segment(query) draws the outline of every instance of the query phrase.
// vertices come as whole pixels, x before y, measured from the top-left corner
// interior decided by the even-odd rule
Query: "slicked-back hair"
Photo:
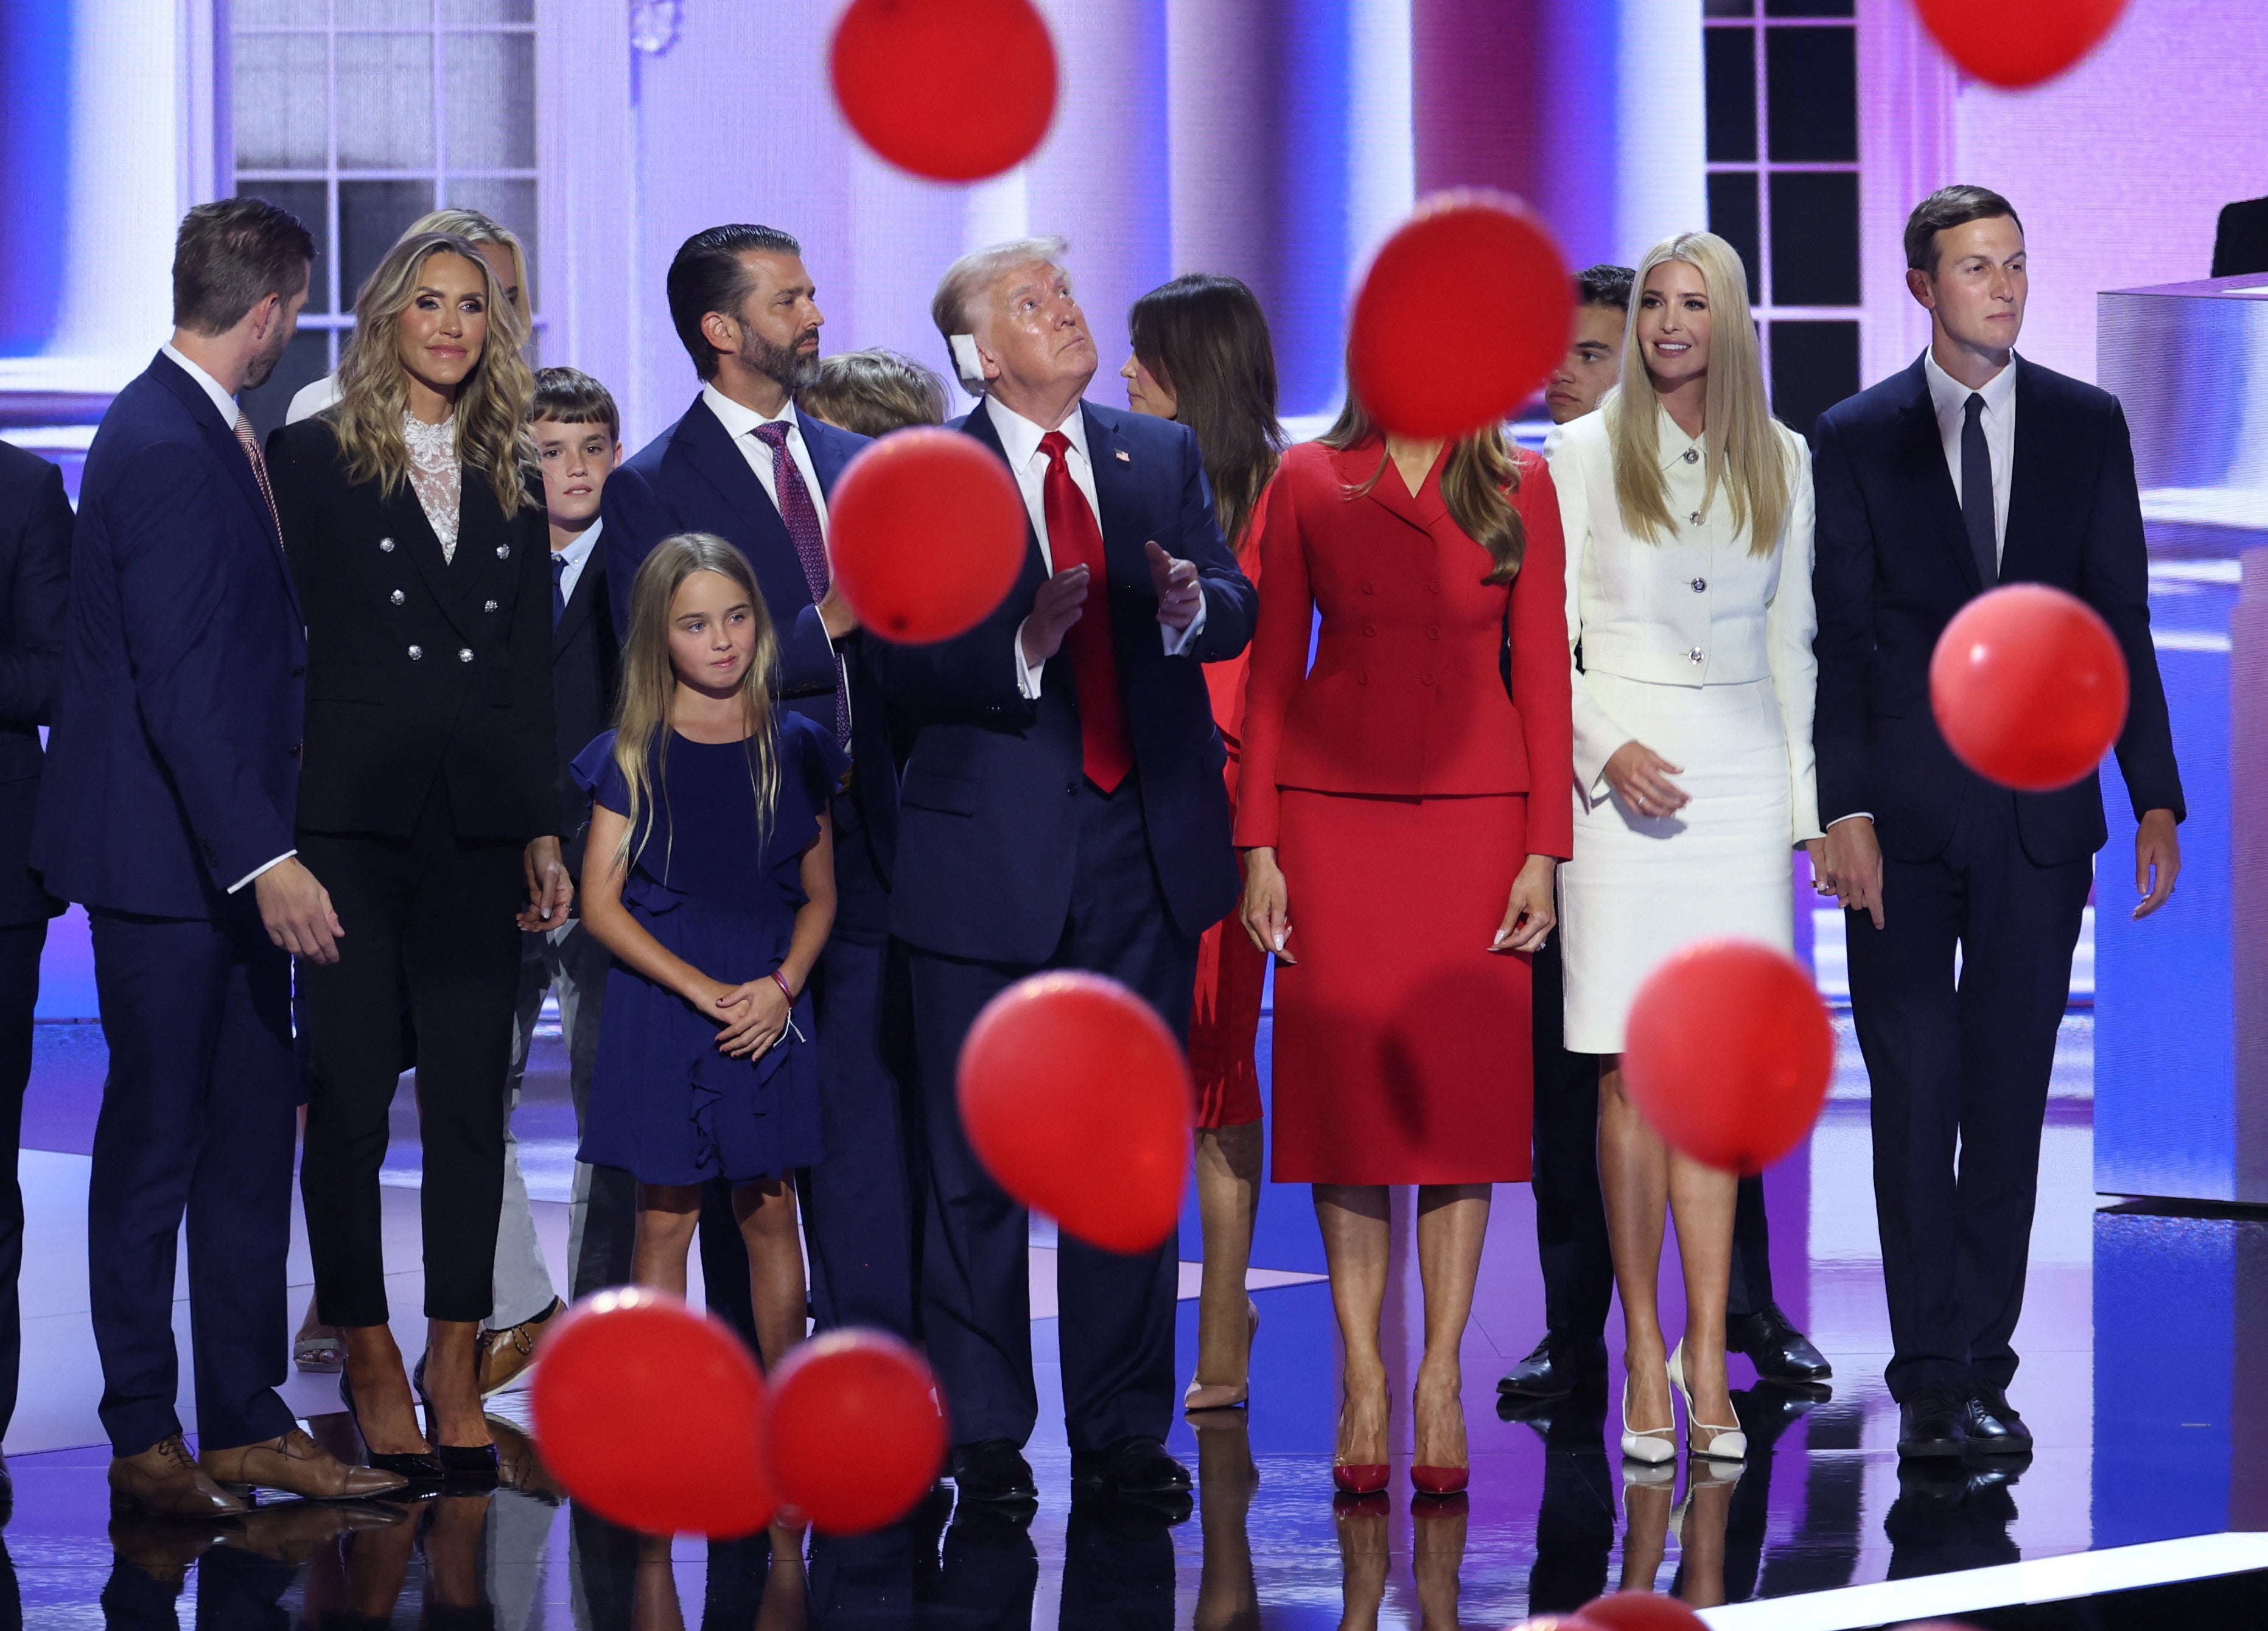
[[[620,419],[617,406],[606,386],[591,376],[571,367],[556,366],[538,370],[534,376],[534,390],[528,416],[530,423],[546,420],[563,424],[605,424],[612,440],[620,440]]]
[[[1583,269],[1575,276],[1576,299],[1578,306],[1596,306],[1627,312],[1631,306],[1636,276],[1635,268],[1602,262]]]
[[[713,311],[739,321],[754,282],[740,256],[752,252],[801,257],[800,241],[781,230],[754,224],[729,224],[703,230],[684,241],[666,273],[666,297],[674,327],[703,381],[715,378],[718,353],[701,332],[703,318]]]
[[[901,353],[880,348],[830,355],[821,359],[815,380],[798,393],[798,408],[828,422],[862,436],[877,437],[912,426],[944,424],[949,401],[944,379],[935,371]]]
[[[1973,221],[2006,217],[2014,223],[2020,234],[2023,231],[2021,217],[2007,199],[1990,188],[1967,184],[1956,184],[1939,189],[1915,206],[1905,226],[1902,239],[1909,268],[1935,276],[1942,252],[1936,239],[1940,232]]]
[[[201,203],[188,211],[179,228],[172,270],[174,327],[201,335],[219,335],[235,327],[254,306],[272,293],[289,300],[306,283],[316,249],[309,231],[294,214],[261,198],[241,196]]]

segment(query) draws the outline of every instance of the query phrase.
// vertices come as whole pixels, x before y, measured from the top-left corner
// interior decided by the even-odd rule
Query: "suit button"
[[[1691,581],[1690,586],[1693,591],[1698,593],[1706,591],[1707,583],[1705,577],[1697,577]]]
[[[493,599],[484,601],[483,609],[485,613],[494,613],[498,608],[498,602]]]
[[[457,654],[460,663],[468,663],[474,660],[475,654],[471,649],[468,647],[460,649]]]
[[[1360,585],[1362,592],[1366,595],[1374,593],[1374,585],[1371,580],[1364,580]]]
[[[1702,522],[1703,517],[1701,511],[1696,511],[1690,514],[1689,520],[1690,524],[1697,525]]]
[[[1376,632],[1374,624],[1366,621],[1363,625],[1363,632],[1366,637],[1374,637]]]
[[[380,539],[379,542],[379,547],[382,553],[392,553],[395,547],[394,540],[389,537]]]
[[[421,660],[423,656],[422,645],[413,644],[408,647],[408,656],[411,661]]]
[[[303,677],[306,672],[305,665],[294,665],[290,672],[291,677],[296,678]]]
[[[303,745],[295,743],[287,752],[287,755],[296,760],[300,756]]]
[[[1703,663],[1705,653],[1701,647],[1691,648],[1688,654],[1690,661],[1696,664]]]
[[[390,603],[396,606],[403,605],[406,601],[406,594],[396,588],[389,596]]]
[[[1075,796],[1078,791],[1078,782],[1074,780],[1065,783],[1065,790],[1067,795]]]
[[[1421,685],[1431,687],[1434,683],[1434,675],[1432,671],[1428,670],[1421,672],[1419,678]]]
[[[1357,680],[1358,686],[1366,686],[1368,682],[1367,672],[1358,672]]]
[[[1429,627],[1426,632],[1428,641],[1438,642],[1440,638],[1440,632],[1438,627]]]
[[[1690,465],[1698,462],[1700,455],[1697,450],[1690,448],[1683,455],[1683,461]]]
[[[511,552],[510,545],[505,544],[499,544],[496,548],[496,556],[500,560],[505,560],[509,558]]]
[[[1429,593],[1438,595],[1441,592],[1439,579],[1429,580],[1426,586]]]

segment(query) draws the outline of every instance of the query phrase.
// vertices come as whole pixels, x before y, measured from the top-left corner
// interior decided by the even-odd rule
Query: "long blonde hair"
[[[755,628],[755,651],[740,687],[750,776],[758,814],[759,849],[768,841],[780,782],[773,686],[780,655],[777,634],[747,560],[731,542],[711,533],[685,533],[665,538],[647,555],[633,579],[627,636],[622,647],[617,728],[612,755],[629,788],[629,819],[615,859],[625,869],[652,833],[657,797],[666,804],[666,767],[677,677],[671,658],[669,638],[674,596],[688,577],[705,570],[726,577],[745,594]],[[666,852],[659,875],[667,878]]]
[[[524,421],[534,391],[533,376],[520,353],[526,324],[518,310],[507,301],[491,268],[471,241],[454,233],[426,232],[404,235],[366,279],[356,298],[356,328],[338,369],[339,402],[328,410],[351,481],[378,480],[389,496],[408,475],[409,456],[401,424],[408,402],[407,376],[397,349],[401,314],[414,299],[424,263],[436,254],[456,254],[480,270],[487,301],[487,336],[479,356],[459,390],[453,413],[458,454],[465,467],[486,478],[507,518],[516,515],[526,498],[527,472],[534,467],[534,449]]]
[[[1488,554],[1492,567],[1481,582],[1491,585],[1509,583],[1517,576],[1525,550],[1524,523],[1508,497],[1519,489],[1519,467],[1498,424],[1491,424],[1458,438],[1450,447],[1440,482],[1445,506],[1460,528]],[[1348,451],[1381,432],[1350,386],[1340,416],[1319,441],[1335,451]],[[1381,439],[1379,466],[1366,481],[1345,491],[1350,499],[1367,495],[1385,475],[1390,456]]]
[[[1712,320],[1711,355],[1705,386],[1706,469],[1704,511],[1720,486],[1727,495],[1734,525],[1751,527],[1750,554],[1767,556],[1776,548],[1789,504],[1790,474],[1786,448],[1771,415],[1742,259],[1733,245],[1705,231],[1678,234],[1653,246],[1637,269],[1625,333],[1620,383],[1604,407],[1613,455],[1616,489],[1624,526],[1635,536],[1653,540],[1675,533],[1660,456],[1657,399],[1637,334],[1647,279],[1653,269],[1668,261],[1685,261],[1701,273]]]

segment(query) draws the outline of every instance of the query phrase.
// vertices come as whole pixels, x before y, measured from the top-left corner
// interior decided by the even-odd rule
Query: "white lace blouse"
[[[453,562],[458,537],[461,474],[453,415],[438,424],[427,424],[406,410],[403,415],[403,433],[409,460],[409,479],[422,507],[443,548],[445,562]]]

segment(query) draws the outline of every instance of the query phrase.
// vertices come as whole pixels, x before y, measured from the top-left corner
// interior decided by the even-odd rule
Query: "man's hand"
[[[1020,638],[1026,664],[1037,665],[1055,657],[1067,631],[1079,619],[1088,591],[1089,568],[1080,564],[1056,574],[1039,588],[1032,610],[1022,623]]]
[[[817,606],[825,633],[830,641],[838,641],[860,626],[858,616],[837,581],[830,584],[826,593]]]
[[[1170,556],[1154,540],[1145,545],[1160,606],[1158,620],[1160,624],[1177,632],[1188,629],[1203,604],[1203,593],[1197,580],[1197,569],[1193,562]]]
[[[1824,839],[1825,871],[1846,911],[1867,910],[1876,929],[1884,927],[1882,858],[1872,819],[1858,815],[1837,821],[1829,827]]]
[[[2146,812],[2139,823],[2136,837],[2137,888],[2142,898],[2132,915],[2138,921],[2153,914],[2171,897],[2181,866],[2180,849],[2176,821],[2171,810],[2159,809]]]
[[[544,932],[564,925],[573,894],[573,885],[563,861],[560,841],[554,835],[533,839],[524,849],[524,871],[528,891],[529,908],[517,915],[518,925],[526,932]]]
[[[272,942],[290,953],[320,964],[333,964],[340,959],[336,941],[344,935],[328,895],[313,874],[294,857],[286,857],[260,874],[254,882],[256,902],[264,926]]]

